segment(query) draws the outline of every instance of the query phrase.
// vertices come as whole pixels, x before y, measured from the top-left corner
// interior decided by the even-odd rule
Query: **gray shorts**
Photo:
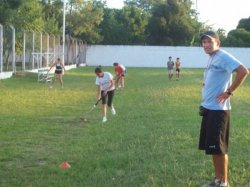
[[[173,69],[168,69],[168,74],[171,75],[173,74]]]

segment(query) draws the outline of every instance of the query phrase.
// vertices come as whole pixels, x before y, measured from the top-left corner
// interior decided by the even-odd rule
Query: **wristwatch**
[[[233,95],[232,91],[228,88],[226,91],[227,94],[231,96],[233,96]]]

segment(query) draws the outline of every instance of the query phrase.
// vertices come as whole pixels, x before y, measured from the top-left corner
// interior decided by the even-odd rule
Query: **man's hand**
[[[224,92],[222,93],[221,94],[217,96],[217,102],[220,104],[224,104],[225,102],[230,96],[228,93]]]

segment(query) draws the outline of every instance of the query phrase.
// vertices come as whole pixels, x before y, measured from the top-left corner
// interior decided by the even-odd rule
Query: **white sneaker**
[[[103,117],[102,121],[104,124],[107,120],[107,118],[105,117]]]
[[[114,108],[111,108],[111,113],[114,115],[116,115],[116,112]]]

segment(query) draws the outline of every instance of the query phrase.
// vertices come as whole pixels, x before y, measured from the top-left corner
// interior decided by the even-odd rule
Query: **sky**
[[[196,9],[196,7],[199,14],[199,21],[204,22],[208,25],[211,25],[216,31],[218,28],[222,28],[228,32],[236,28],[240,19],[245,18],[249,18],[250,16],[250,0],[236,0],[238,1],[232,0],[193,0],[194,4],[193,8]],[[108,7],[113,8],[122,8],[123,6],[123,0],[107,0],[107,3]],[[195,5],[196,1],[198,5]]]

